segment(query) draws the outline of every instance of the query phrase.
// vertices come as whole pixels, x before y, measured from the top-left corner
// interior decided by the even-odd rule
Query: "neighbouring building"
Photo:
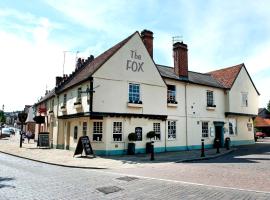
[[[258,132],[259,131],[260,131],[264,133],[268,136],[270,136],[270,112],[265,108],[260,108],[258,111],[258,115],[255,119],[254,122],[254,126]]]
[[[174,66],[167,66],[156,64],[153,59],[153,32],[145,30],[140,33],[136,32],[95,58],[91,56],[86,60],[78,59],[75,71],[68,76],[56,77],[56,87],[45,95],[35,106],[43,112],[37,113],[46,116],[46,122],[43,128],[49,132],[54,147],[58,148],[74,150],[79,137],[85,135],[89,136],[93,149],[97,155],[107,155],[126,154],[128,142],[128,133],[136,132],[138,139],[136,143],[136,153],[144,153],[147,140],[146,135],[149,131],[156,131],[155,144],[155,152],[174,151],[192,149],[199,149],[201,145],[201,139],[204,139],[206,148],[212,148],[215,137],[220,139],[223,145],[225,137],[230,137],[232,145],[254,144],[253,119],[257,114],[259,94],[244,64],[234,66],[206,73],[193,72],[188,70],[188,46],[182,42],[173,43],[173,52]]]

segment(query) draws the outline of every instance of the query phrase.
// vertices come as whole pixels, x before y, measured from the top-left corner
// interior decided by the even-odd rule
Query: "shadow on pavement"
[[[203,160],[189,162],[192,163],[259,163],[259,161],[270,161],[270,143],[258,142],[256,144],[250,145],[239,146],[235,151],[229,154],[225,155],[224,156],[209,160]]]
[[[11,181],[16,179],[12,178],[4,177],[0,177],[0,189],[6,187],[15,188],[15,186],[13,186],[5,184],[5,182]]]

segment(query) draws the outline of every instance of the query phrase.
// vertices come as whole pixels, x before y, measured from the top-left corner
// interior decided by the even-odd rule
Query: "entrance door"
[[[224,141],[223,134],[223,127],[221,126],[215,126],[215,138],[218,139],[219,139],[220,143],[219,142],[220,146],[221,147],[222,147],[224,142],[223,139]]]

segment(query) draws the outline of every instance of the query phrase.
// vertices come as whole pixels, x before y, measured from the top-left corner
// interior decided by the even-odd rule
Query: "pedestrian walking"
[[[32,132],[28,130],[26,134],[27,140],[28,138],[28,144],[32,136]]]

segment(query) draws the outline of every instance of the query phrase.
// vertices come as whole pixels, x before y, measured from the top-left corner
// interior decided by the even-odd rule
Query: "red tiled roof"
[[[258,116],[255,118],[254,125],[256,127],[270,127],[270,119],[266,119]]]
[[[234,66],[218,70],[210,72],[207,73],[209,74],[215,79],[222,85],[226,88],[231,88],[241,69],[244,65],[245,64],[241,64]]]
[[[61,92],[86,80],[97,70],[113,55],[132,37],[138,32],[136,32],[134,33],[125,39],[101,54],[97,57],[80,71],[72,77],[73,78],[66,83],[65,83],[61,86],[57,92]]]

